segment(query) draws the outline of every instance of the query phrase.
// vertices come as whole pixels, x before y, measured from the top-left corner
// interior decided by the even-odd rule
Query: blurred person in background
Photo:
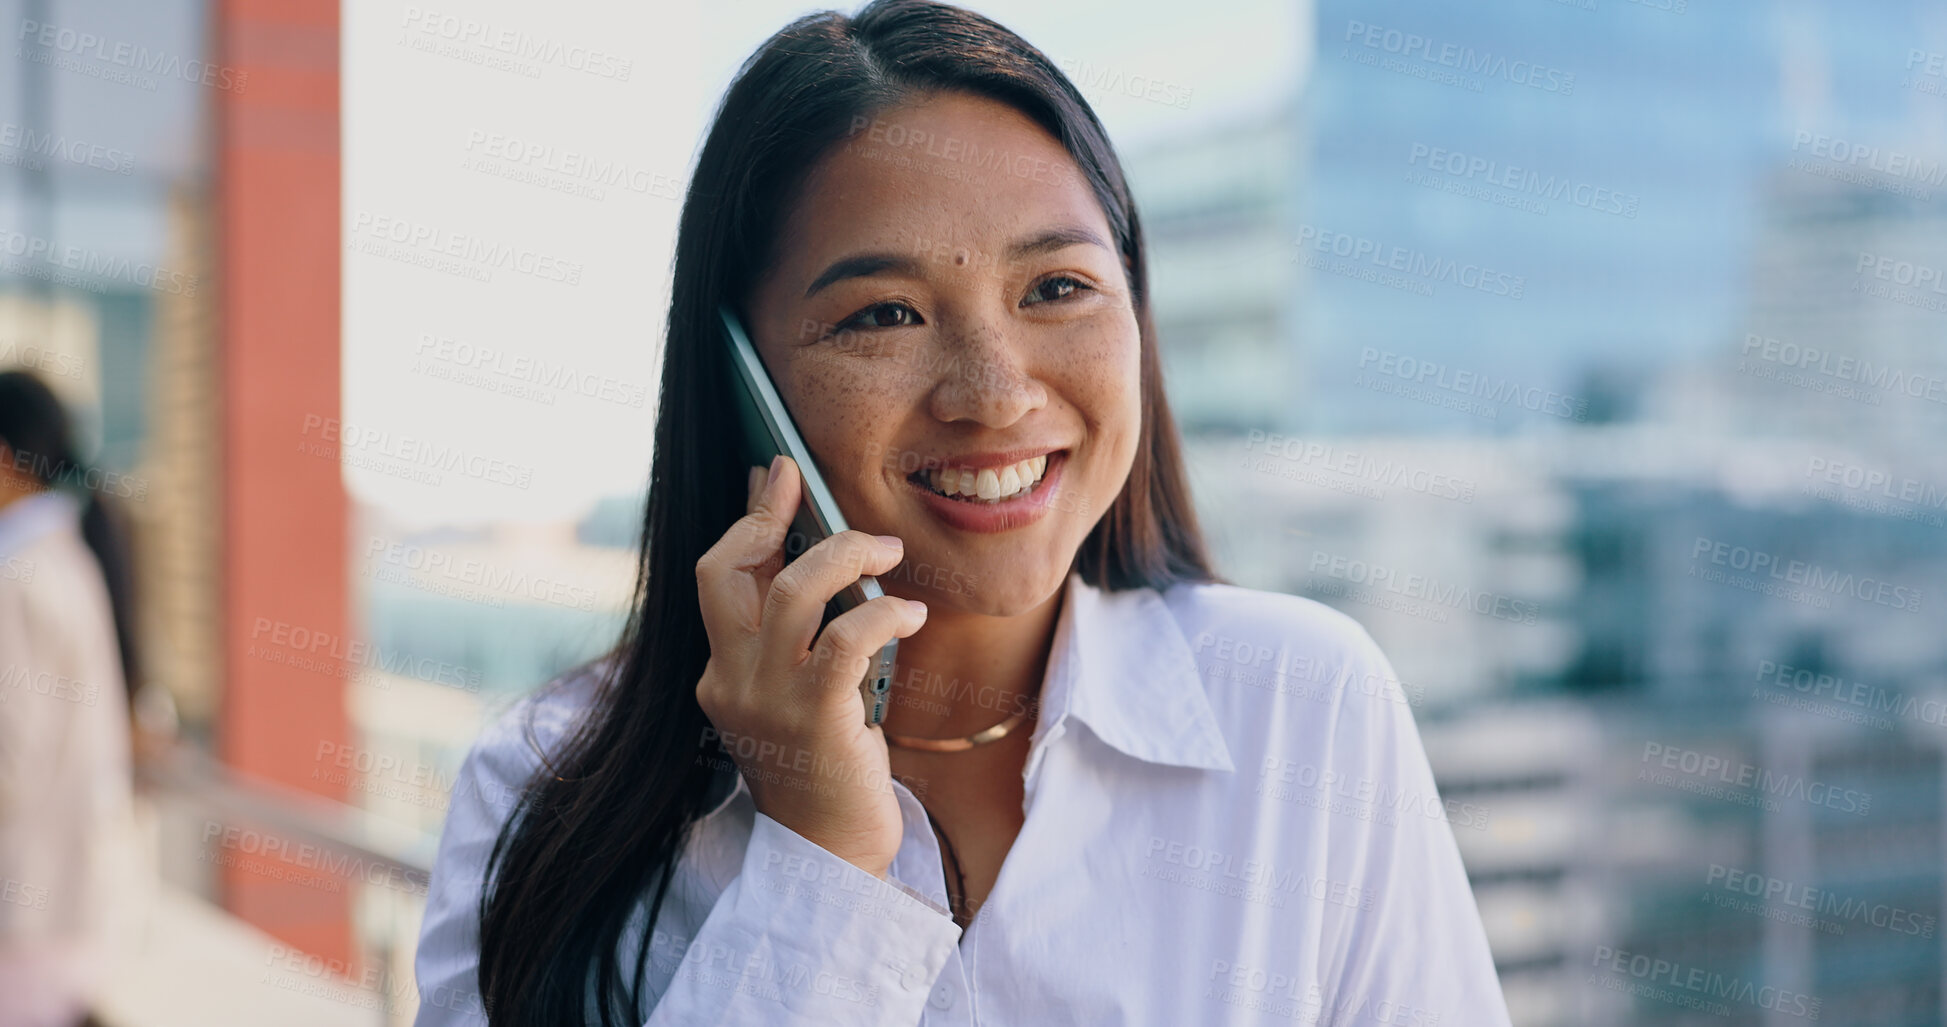
[[[132,802],[128,678],[124,661],[133,657],[126,602],[111,601],[111,594],[127,595],[127,555],[100,492],[100,478],[76,456],[70,419],[51,389],[28,372],[0,372],[0,1027],[66,1027],[83,1022],[112,952],[116,873]]]

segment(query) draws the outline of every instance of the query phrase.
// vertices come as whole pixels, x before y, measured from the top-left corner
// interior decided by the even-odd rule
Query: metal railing
[[[302,1023],[409,1025],[418,1007],[410,962],[436,844],[419,830],[348,804],[239,772],[190,745],[176,743],[147,752],[135,765],[138,795],[156,814],[160,878],[183,877],[166,868],[224,862],[239,837],[253,838],[258,868],[288,866],[299,852],[318,885],[346,881],[351,898],[356,970],[303,953],[224,911],[208,887],[168,880],[151,916],[143,957],[153,965],[136,968],[118,983],[125,990],[98,1019],[111,1027],[171,1027],[175,1024],[260,1023],[279,1017]],[[183,947],[223,947],[231,959],[181,959]],[[254,960],[248,980],[233,979]]]

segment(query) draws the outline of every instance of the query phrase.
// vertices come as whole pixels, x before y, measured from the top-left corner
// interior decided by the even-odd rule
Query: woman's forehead
[[[1108,223],[1086,178],[1061,144],[1021,111],[985,98],[952,92],[853,119],[851,131],[818,161],[784,227],[785,257],[779,270],[794,280],[799,295],[831,260],[853,250],[894,248],[911,252],[932,252],[943,246],[992,263],[1020,239],[1062,225],[1081,226],[1108,238]]]

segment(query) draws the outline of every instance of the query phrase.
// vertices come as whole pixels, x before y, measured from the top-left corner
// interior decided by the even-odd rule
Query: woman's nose
[[[972,420],[992,428],[1004,428],[1046,403],[1046,390],[1029,374],[1027,363],[1016,342],[1007,333],[989,326],[980,326],[949,343],[946,363],[931,393],[932,414],[942,421]]]

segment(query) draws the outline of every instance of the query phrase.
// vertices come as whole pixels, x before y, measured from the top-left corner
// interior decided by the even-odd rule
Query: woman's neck
[[[883,724],[887,733],[930,738],[958,738],[986,729],[1037,703],[1065,588],[1038,606],[1017,616],[1001,617],[958,611],[935,603],[922,630],[899,642],[897,666]]]

